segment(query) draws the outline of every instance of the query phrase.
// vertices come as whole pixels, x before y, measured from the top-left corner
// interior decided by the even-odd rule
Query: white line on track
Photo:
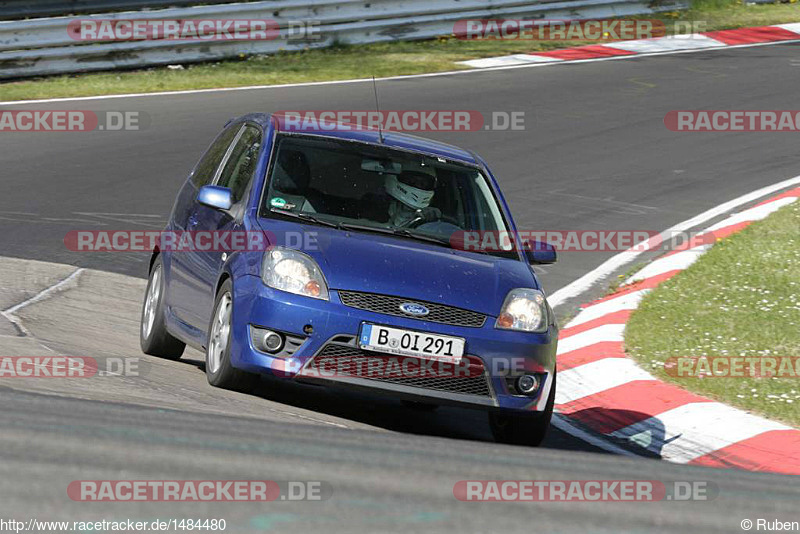
[[[643,280],[672,271],[680,270],[684,270],[690,266],[701,256],[712,247],[712,244],[706,244],[663,257],[655,260],[623,282],[627,285],[634,282]],[[638,304],[634,308],[638,306]]]
[[[552,307],[556,307],[588,290],[595,284],[625,265],[633,261],[646,250],[641,242],[634,247],[610,258],[596,268],[550,295],[548,301]],[[764,187],[731,200],[708,210],[696,216],[679,223],[660,233],[661,242],[672,237],[676,233],[686,231],[728,212],[738,207],[785,188],[800,184],[800,175],[769,186]]]
[[[651,441],[647,447],[651,452],[658,453],[663,458],[678,463],[687,463],[692,460],[772,430],[791,430],[791,428],[781,423],[769,420],[717,402],[698,402],[681,405],[614,432],[612,436],[621,439],[625,439],[648,432]]]
[[[67,277],[44,289],[35,295],[5,310],[0,311],[1,315],[16,325],[23,332],[27,335],[30,334],[18,318],[13,314],[25,307],[42,300],[55,293],[69,289],[77,285],[77,280],[84,271],[84,268],[78,268]],[[348,426],[340,423],[312,417],[297,413],[272,408],[268,408],[270,412],[285,416],[341,428],[349,428]],[[45,349],[52,350],[48,347],[42,345]]]
[[[616,312],[636,309],[640,301],[649,291],[649,289],[642,289],[644,290],[635,291],[595,304],[583,309],[577,316],[568,323],[568,327],[573,327],[607,315]]]
[[[770,431],[792,430],[786,425],[714,401],[699,401],[684,404],[650,416],[610,434],[612,438],[631,441],[666,460],[678,463],[686,463]],[[561,385],[556,398],[557,405],[581,399],[608,389],[617,385],[619,375],[628,375],[623,377],[625,384],[637,380],[656,380],[628,358],[607,358],[559,372]],[[795,197],[773,199],[730,216],[710,228],[717,229],[761,219],[783,207],[797,201]],[[601,436],[579,429],[595,439],[587,439],[582,435],[572,435],[610,452],[617,452],[619,445],[605,441],[608,436]],[[674,260],[681,264],[674,267],[683,269],[690,263],[680,259],[681,254],[701,253],[711,246],[704,246],[665,257],[648,265],[644,271],[664,260]],[[621,333],[625,326],[611,323],[565,338],[566,342],[609,326],[619,327]],[[582,313],[618,300],[622,301],[627,295],[586,308]],[[563,425],[574,424],[562,415],[558,422]],[[579,340],[579,345],[591,346],[592,340]],[[609,314],[617,311],[617,306],[603,311]],[[561,429],[570,434],[569,427]],[[632,278],[640,278],[640,272]]]
[[[558,372],[558,386],[555,401],[556,405],[562,405],[612,389],[636,381],[655,381],[654,377],[645,371],[629,358],[612,357],[599,360]]]
[[[78,268],[67,277],[41,291],[32,297],[9,308],[2,311],[2,315],[12,315],[17,311],[29,305],[39,301],[47,297],[51,294],[72,287],[77,281],[77,279],[84,270],[83,268]]]
[[[764,205],[754,207],[736,214],[708,228],[705,232],[713,232],[721,228],[745,222],[753,222],[761,220],[783,207],[793,203],[796,199],[791,197],[776,200]]]
[[[572,351],[577,350],[602,342],[622,342],[625,324],[605,324],[561,339],[560,338],[558,346],[558,356],[562,355]]]
[[[585,59],[560,61],[470,69],[410,75],[402,75],[376,78],[375,81],[387,81],[448,76],[505,70],[542,67],[548,66],[620,60],[645,57],[735,49],[777,45],[793,43],[800,43],[799,39],[793,40],[737,45],[731,45],[720,47],[677,50]],[[82,101],[161,96],[174,96],[220,92],[243,91],[300,87],[305,87],[372,82],[372,78],[357,79],[266,85],[169,91],[76,97],[6,101],[0,102],[0,106],[8,106],[24,104],[35,104],[74,101]]]
[[[29,333],[17,316],[14,313],[29,305],[44,299],[52,294],[72,287],[77,284],[77,279],[85,269],[79,267],[67,277],[52,285],[44,289],[35,295],[5,310],[0,311],[0,314],[19,328],[24,334],[29,335]]]

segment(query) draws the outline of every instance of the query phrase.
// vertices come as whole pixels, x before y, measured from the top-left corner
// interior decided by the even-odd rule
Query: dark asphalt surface
[[[544,449],[532,450],[469,441],[329,428],[312,425],[287,425],[242,418],[204,415],[49,397],[25,393],[3,392],[0,416],[2,455],[0,493],[4,515],[73,521],[111,519],[225,518],[229,532],[579,532],[606,533],[651,531],[728,533],[739,532],[742,519],[796,520],[800,487],[792,478],[719,470],[688,468],[664,462]],[[144,479],[257,480],[323,482],[331,498],[321,501],[254,503],[87,503],[68,500],[64,488],[74,480]],[[670,485],[674,481],[704,484],[710,500],[687,502],[482,503],[457,501],[452,488],[459,480],[654,480]],[[25,479],[19,477],[20,466],[25,466]]]
[[[471,436],[476,420],[467,416],[451,431],[372,432],[151,409],[29,394],[2,389],[0,507],[3,513],[34,515],[44,508],[52,518],[225,516],[235,528],[228,531],[287,530],[307,526],[336,531],[533,531],[619,531],[678,530],[735,533],[744,517],[797,519],[798,484],[792,478],[677,466],[653,460],[623,458],[603,453],[556,431],[543,449],[529,450],[484,442],[485,426]],[[484,113],[526,111],[526,130],[428,135],[481,153],[496,172],[520,229],[576,230],[613,229],[658,231],[754,189],[800,174],[800,150],[795,133],[672,133],[663,126],[664,114],[675,109],[796,109],[800,69],[792,64],[800,51],[795,44],[593,63],[378,82],[384,109],[475,109]],[[68,252],[62,241],[68,230],[159,228],[185,175],[227,118],[254,110],[311,109],[371,109],[371,84],[353,84],[13,106],[9,109],[74,109],[140,111],[150,116],[151,126],[142,132],[3,133],[0,139],[2,254],[71,264],[139,276],[145,275],[145,254],[92,254]],[[90,505],[73,503],[65,497],[64,482],[77,479],[159,478],[228,479],[238,478],[325,480],[334,488],[334,498],[322,503],[276,503],[272,505]],[[719,485],[719,496],[711,503],[482,504],[457,502],[451,494],[454,481],[467,479],[626,479],[707,480]],[[590,270],[615,253],[567,253],[541,277],[551,293]],[[451,426],[451,410],[433,414],[408,413],[387,429],[405,431],[402,421],[429,417],[428,429]],[[361,405],[354,401],[335,416],[360,420]]]

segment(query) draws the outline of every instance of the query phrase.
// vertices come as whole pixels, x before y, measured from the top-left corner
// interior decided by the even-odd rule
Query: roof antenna
[[[382,118],[380,114],[380,109],[378,100],[378,96],[376,82],[374,74],[372,77],[376,108],[379,116],[378,127],[379,139],[380,143],[384,144],[384,139],[382,133],[382,129],[381,125],[382,121]]]

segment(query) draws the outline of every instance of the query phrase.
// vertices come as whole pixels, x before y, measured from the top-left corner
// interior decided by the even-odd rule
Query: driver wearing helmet
[[[429,174],[414,170],[406,170],[398,174],[387,174],[385,185],[386,192],[390,197],[388,207],[389,224],[396,227],[404,227],[416,219],[422,222],[436,221],[442,215],[439,209],[430,206],[436,185],[436,178]]]

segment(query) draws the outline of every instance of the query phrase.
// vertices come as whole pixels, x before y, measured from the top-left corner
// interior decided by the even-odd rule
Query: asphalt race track
[[[794,135],[783,133],[675,133],[662,124],[667,111],[685,109],[793,109],[800,70],[795,64],[799,45],[793,44],[663,56],[378,82],[383,109],[467,109],[489,114],[494,111],[525,111],[526,131],[481,131],[469,133],[432,133],[428,136],[474,150],[486,157],[499,179],[520,228],[561,230],[588,229],[662,230],[722,202],[760,187],[800,174],[800,155]],[[153,124],[144,132],[20,133],[4,136],[1,149],[4,193],[0,199],[0,218],[7,229],[0,237],[2,254],[72,264],[145,277],[144,255],[135,262],[126,256],[71,253],[62,245],[65,232],[75,229],[159,228],[171,208],[175,192],[206,147],[230,117],[257,110],[272,111],[298,109],[373,109],[372,83],[332,85],[54,103],[3,107],[139,111],[148,114]],[[564,259],[544,280],[550,293],[580,276],[612,254],[578,253]]]
[[[251,396],[213,390],[206,382],[199,353],[189,352],[185,363],[154,361],[136,383],[117,381],[92,391],[47,391],[47,384],[29,387],[4,381],[0,388],[0,501],[17,516],[61,519],[225,517],[230,532],[322,529],[339,532],[502,531],[606,532],[673,531],[738,532],[743,518],[796,520],[800,485],[790,477],[698,468],[608,454],[555,429],[541,450],[494,445],[482,415],[450,408],[431,413],[409,410],[393,402],[265,381]],[[428,134],[481,153],[496,173],[520,229],[583,230],[611,229],[659,231],[742,194],[800,174],[800,143],[793,133],[674,133],[662,124],[667,111],[702,109],[775,110],[797,108],[800,44],[789,44],[599,62],[381,81],[378,85],[383,109],[470,109],[484,113],[525,111],[526,130]],[[230,117],[257,110],[372,109],[372,83],[346,84],[4,106],[8,109],[63,109],[140,111],[150,117],[150,126],[141,132],[4,133],[0,145],[2,255],[67,264],[145,278],[147,254],[74,254],[62,242],[68,230],[158,229],[167,216],[180,183],[209,142]],[[34,309],[25,317],[38,340],[62,354],[138,356],[135,335],[144,281],[110,275],[96,281],[105,291],[53,309]],[[331,485],[334,495],[323,502],[230,503],[79,503],[68,500],[65,488],[72,479],[315,479]],[[633,479],[705,481],[715,488],[711,502],[610,503],[468,503],[455,500],[452,487],[458,480],[529,479]],[[572,252],[541,274],[550,293],[596,267],[615,252]],[[127,300],[115,304],[116,287]]]

